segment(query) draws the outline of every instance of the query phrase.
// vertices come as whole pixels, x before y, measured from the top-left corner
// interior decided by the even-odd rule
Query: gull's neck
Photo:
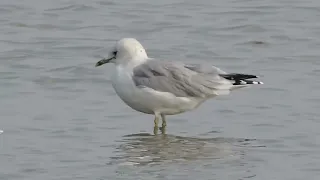
[[[116,66],[121,66],[121,67],[133,69],[133,68],[142,64],[151,59],[147,57],[147,56],[145,57],[137,57],[130,59],[125,59],[121,60],[119,64],[116,64]]]

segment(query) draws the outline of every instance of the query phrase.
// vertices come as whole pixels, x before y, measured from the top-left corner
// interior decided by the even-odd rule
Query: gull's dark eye
[[[112,52],[115,57],[117,55],[117,51],[114,51]]]

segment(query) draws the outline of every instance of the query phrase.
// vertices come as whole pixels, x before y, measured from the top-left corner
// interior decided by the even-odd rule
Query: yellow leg
[[[156,115],[154,121],[154,126],[158,126],[159,119]]]
[[[154,130],[153,131],[154,135],[157,135],[158,134],[158,130],[159,130],[158,126],[154,126]]]
[[[162,127],[158,128],[160,129],[162,134],[166,134],[166,124],[167,126],[166,122],[165,115],[161,114],[162,123]]]
[[[161,116],[162,120],[162,127],[166,127],[167,125],[165,117],[166,116],[162,114]]]
[[[162,134],[166,134],[166,126],[163,126],[158,129],[160,130]]]
[[[154,124],[154,131],[153,131],[155,136],[156,135],[158,134],[158,130],[159,128],[158,127],[159,117],[156,113],[155,115]]]

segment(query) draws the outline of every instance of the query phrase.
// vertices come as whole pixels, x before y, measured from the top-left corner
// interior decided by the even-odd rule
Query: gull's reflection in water
[[[146,133],[142,133],[138,134],[134,134],[125,136],[121,143],[117,148],[117,156],[112,158],[112,163],[118,163],[124,165],[144,165],[159,164],[165,162],[177,162],[194,160],[205,159],[217,159],[231,157],[240,158],[243,152],[233,149],[238,145],[243,145],[248,144],[248,142],[253,140],[247,139],[221,138],[204,138],[186,137],[163,134],[157,135],[153,135]]]

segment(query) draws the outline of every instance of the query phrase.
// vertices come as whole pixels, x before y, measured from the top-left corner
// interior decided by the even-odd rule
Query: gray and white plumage
[[[110,53],[108,58],[100,60],[96,65],[97,66],[110,62],[116,65],[115,71],[111,79],[113,87],[120,98],[128,105],[132,108],[138,111],[149,114],[153,114],[157,117],[176,114],[191,110],[197,107],[206,100],[216,96],[229,94],[233,90],[253,84],[262,84],[262,82],[249,80],[258,76],[253,75],[233,73],[228,73],[214,66],[209,67],[198,64],[186,64],[179,62],[159,61],[148,57],[146,52],[142,45],[135,39],[131,38],[124,38],[117,42],[115,46]]]
[[[212,71],[204,72],[200,67],[171,62],[164,62],[153,60],[149,60],[138,66],[133,69],[133,80],[137,87],[143,88],[144,87],[148,87],[158,91],[165,92],[169,92],[173,94],[178,97],[195,97],[204,98],[228,93],[232,86],[232,82],[224,78],[217,73],[212,67]]]

